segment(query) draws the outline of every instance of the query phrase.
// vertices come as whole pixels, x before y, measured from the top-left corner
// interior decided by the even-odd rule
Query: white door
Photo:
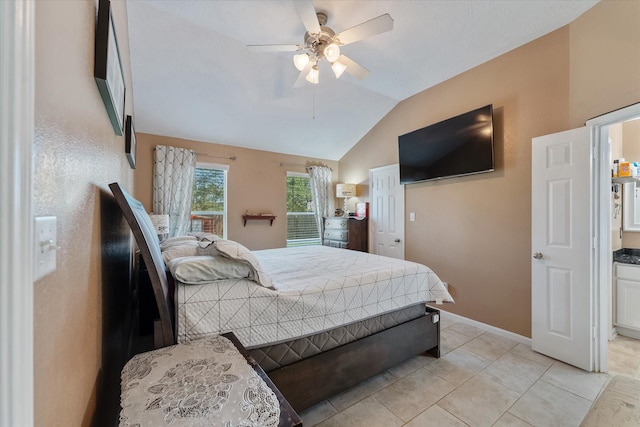
[[[588,371],[592,371],[591,258],[594,248],[591,228],[591,166],[592,153],[588,128],[581,128],[532,139],[532,349],[536,351]]]
[[[399,164],[370,169],[370,193],[371,197],[370,218],[371,242],[371,252],[380,255],[404,259],[404,186],[400,184],[399,173]]]

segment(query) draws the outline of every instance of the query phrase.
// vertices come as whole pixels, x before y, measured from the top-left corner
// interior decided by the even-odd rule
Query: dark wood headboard
[[[118,183],[113,183],[109,186],[128,224],[132,231],[143,260],[147,267],[154,295],[158,306],[159,320],[154,323],[154,344],[156,348],[175,344],[174,322],[175,318],[173,296],[170,291],[169,281],[167,276],[164,262],[161,253],[158,237],[152,222],[141,202],[134,198],[120,187]]]

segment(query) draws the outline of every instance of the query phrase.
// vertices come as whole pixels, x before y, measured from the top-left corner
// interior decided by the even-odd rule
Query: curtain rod
[[[226,159],[234,161],[238,158],[234,155],[228,157],[226,156],[220,156],[212,155],[204,153],[196,152],[196,153],[197,156],[201,156],[215,158],[219,158]]]

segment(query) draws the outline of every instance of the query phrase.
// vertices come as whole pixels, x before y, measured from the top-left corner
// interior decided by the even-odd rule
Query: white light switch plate
[[[409,220],[411,221],[415,221],[416,218],[415,213],[416,212],[410,212],[409,216]]]
[[[56,270],[57,234],[56,230],[57,224],[57,218],[54,216],[48,216],[44,217],[35,217],[34,234],[34,280],[37,280]]]

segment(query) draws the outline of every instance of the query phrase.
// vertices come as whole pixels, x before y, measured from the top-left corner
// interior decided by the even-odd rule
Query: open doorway
[[[597,242],[597,248],[594,258],[592,277],[594,277],[593,312],[595,320],[596,342],[594,350],[596,371],[608,372],[609,358],[609,342],[615,333],[614,328],[617,318],[616,294],[614,294],[614,275],[613,248],[624,244],[616,220],[624,221],[623,200],[620,207],[619,218],[614,218],[617,203],[622,199],[616,199],[615,188],[612,184],[613,157],[619,154],[611,140],[620,129],[615,126],[640,118],[640,103],[591,119],[586,123],[591,133],[592,144],[594,148],[593,181],[594,196],[593,201],[594,234]],[[637,238],[640,249],[640,233]],[[637,154],[640,158],[640,147]],[[635,142],[640,146],[640,141]],[[613,351],[611,356],[616,356]]]
[[[608,127],[608,141],[612,163],[611,210],[611,229],[612,279],[609,309],[610,315],[610,333],[607,348],[608,372],[613,375],[618,375],[634,378],[640,378],[640,178],[636,167],[640,161],[640,116],[613,124]]]

